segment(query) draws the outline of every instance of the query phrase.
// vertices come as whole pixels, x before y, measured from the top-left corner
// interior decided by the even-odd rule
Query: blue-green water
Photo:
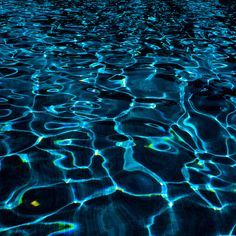
[[[84,1],[2,0],[0,4],[0,235],[34,235],[87,235],[91,236],[185,235],[236,235],[236,99],[235,95],[236,35],[236,6],[233,1],[171,0]]]

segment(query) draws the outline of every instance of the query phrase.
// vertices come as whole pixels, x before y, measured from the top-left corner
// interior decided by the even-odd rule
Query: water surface
[[[231,1],[175,0],[126,0],[82,1],[2,0],[0,4],[0,235],[43,235],[103,235],[165,235],[236,235],[236,114],[235,79],[236,5]]]

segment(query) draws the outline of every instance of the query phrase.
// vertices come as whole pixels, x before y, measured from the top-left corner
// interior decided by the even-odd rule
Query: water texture
[[[236,63],[236,4],[232,1],[176,0],[102,0],[78,1],[56,0],[0,0],[0,235],[34,236],[45,235],[109,235],[165,235],[236,235],[236,79],[235,75]]]

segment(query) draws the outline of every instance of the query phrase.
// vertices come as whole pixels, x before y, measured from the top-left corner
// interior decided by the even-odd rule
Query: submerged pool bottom
[[[0,3],[0,235],[51,235],[136,235],[208,235],[236,235],[236,144],[235,51],[235,4],[229,1],[177,0],[79,1],[7,0]]]

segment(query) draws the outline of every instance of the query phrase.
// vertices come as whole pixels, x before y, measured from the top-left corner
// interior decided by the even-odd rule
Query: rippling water
[[[166,235],[236,235],[236,115],[235,78],[236,5],[231,1],[177,0],[126,0],[82,1],[2,0],[0,6],[0,235],[92,235]]]

